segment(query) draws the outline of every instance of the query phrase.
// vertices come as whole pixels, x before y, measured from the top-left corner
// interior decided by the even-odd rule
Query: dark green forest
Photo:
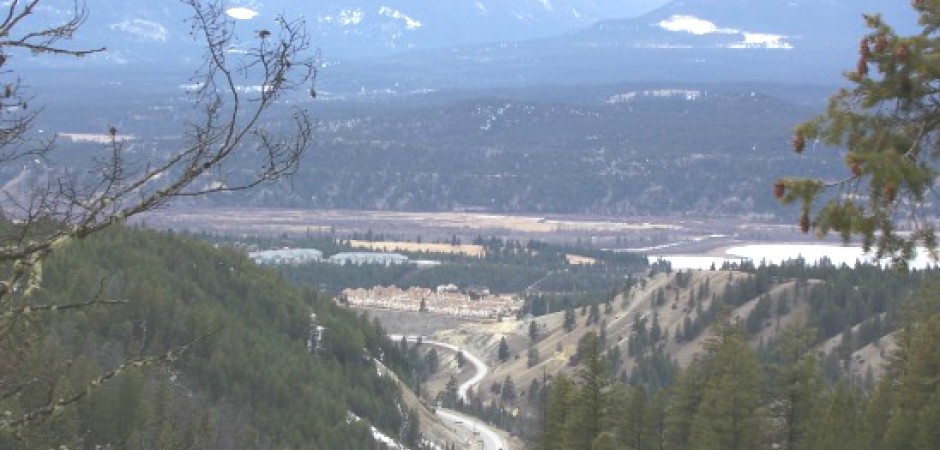
[[[370,288],[375,286],[424,287],[433,288],[437,286],[452,283],[464,288],[471,286],[483,286],[497,293],[525,293],[545,298],[556,298],[559,305],[566,304],[563,299],[577,297],[580,301],[598,302],[624,287],[626,277],[645,271],[647,264],[645,256],[639,254],[610,252],[584,246],[556,244],[536,240],[522,241],[478,237],[472,243],[484,246],[485,255],[481,258],[452,254],[402,253],[416,260],[427,259],[439,261],[441,265],[429,267],[366,265],[351,267],[322,262],[277,266],[286,279],[299,286],[317,289],[336,294],[347,288]],[[348,248],[342,239],[288,240],[264,240],[268,247],[278,247],[287,243],[301,247],[309,246],[326,250],[326,254]],[[597,264],[578,266],[567,265],[565,257],[568,252],[597,259]],[[525,311],[544,315],[544,310],[530,311]]]
[[[23,388],[0,397],[0,407],[14,416],[46,404],[50,398],[69,398],[101,375],[121,367],[117,376],[93,389],[86,398],[16,433],[0,435],[0,448],[124,448],[128,449],[249,448],[374,449],[368,422],[394,437],[409,435],[407,428],[414,424],[400,408],[399,388],[389,378],[377,376],[373,357],[402,374],[410,373],[406,360],[380,326],[335,305],[330,298],[290,287],[273,271],[257,266],[237,251],[216,248],[195,239],[135,229],[115,228],[75,243],[45,262],[43,291],[51,303],[63,305],[94,299],[99,292],[107,298],[128,300],[125,304],[92,305],[72,310],[37,312],[12,326],[0,349],[0,367],[16,375],[3,380]],[[179,350],[175,356],[157,364],[131,364]],[[317,340],[310,327],[324,326],[322,339]]]

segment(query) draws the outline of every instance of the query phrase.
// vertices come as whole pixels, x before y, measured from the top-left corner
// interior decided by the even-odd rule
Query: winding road
[[[504,440],[493,428],[478,419],[453,410],[442,408],[437,408],[436,413],[443,421],[464,429],[481,439],[485,450],[503,450],[508,449]],[[462,401],[467,402],[467,393],[470,388],[476,388],[489,371],[487,365],[477,356],[452,344],[422,339],[422,345],[429,345],[445,349],[455,353],[462,352],[466,360],[474,366],[475,372],[471,378],[458,386],[458,396]],[[405,336],[407,342],[418,342],[418,336]],[[390,339],[397,342],[404,336],[391,334]]]

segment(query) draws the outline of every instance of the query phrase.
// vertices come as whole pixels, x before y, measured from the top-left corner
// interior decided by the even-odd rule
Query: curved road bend
[[[485,450],[504,450],[508,448],[502,438],[493,428],[476,418],[449,409],[437,408],[436,414],[450,424],[463,428],[471,433],[479,436],[483,442]],[[462,401],[467,402],[467,392],[471,387],[475,388],[488,373],[489,369],[479,357],[463,349],[451,344],[421,339],[422,343],[446,349],[455,353],[462,352],[466,359],[475,367],[475,374],[468,380],[458,386],[458,396]],[[389,334],[389,338],[397,342],[402,339],[402,335]],[[411,342],[417,342],[419,336],[407,336],[406,341]]]

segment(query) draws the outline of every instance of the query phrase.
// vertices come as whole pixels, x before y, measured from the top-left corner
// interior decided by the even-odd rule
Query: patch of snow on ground
[[[370,427],[374,439],[378,441],[383,443],[388,449],[393,450],[409,450],[405,447],[373,426]]]
[[[793,49],[792,45],[784,40],[787,36],[759,33],[753,33],[743,32],[745,38],[743,42],[730,45],[731,48],[757,48],[780,49]]]
[[[382,443],[386,446],[385,448],[392,450],[410,450],[373,426],[370,425],[370,430],[374,439]],[[347,416],[347,423],[357,423],[363,421],[360,417],[348,411]]]

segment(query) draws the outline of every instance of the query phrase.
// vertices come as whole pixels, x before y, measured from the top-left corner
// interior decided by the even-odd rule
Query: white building
[[[305,249],[301,248],[297,249],[284,248],[275,250],[253,251],[248,253],[249,258],[259,264],[269,265],[286,264],[294,265],[312,262],[321,261],[323,257],[323,253],[316,249]]]
[[[359,265],[374,264],[387,266],[405,264],[409,262],[409,258],[403,255],[395,253],[363,252],[345,252],[335,254],[329,258],[329,262],[340,265]]]

